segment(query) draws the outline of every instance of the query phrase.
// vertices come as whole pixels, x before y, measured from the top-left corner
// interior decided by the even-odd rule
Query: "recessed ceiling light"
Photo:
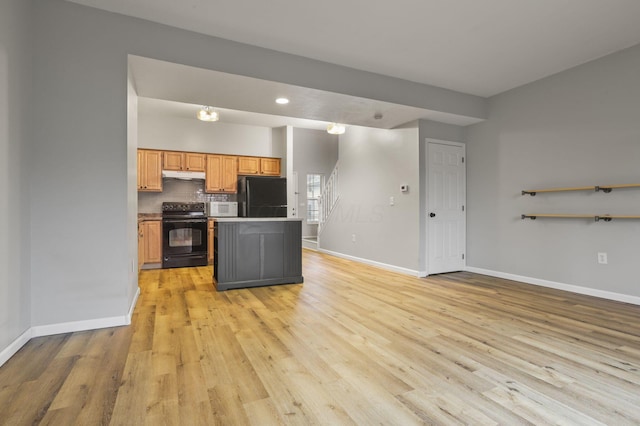
[[[282,97],[278,98],[277,98],[275,102],[279,104],[284,105],[289,103],[289,99]]]

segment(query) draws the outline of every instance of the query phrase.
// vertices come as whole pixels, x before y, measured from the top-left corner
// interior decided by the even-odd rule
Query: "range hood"
[[[162,170],[162,178],[173,178],[185,180],[205,180],[205,172],[178,171]]]

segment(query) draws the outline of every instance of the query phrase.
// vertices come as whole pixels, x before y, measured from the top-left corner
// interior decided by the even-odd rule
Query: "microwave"
[[[207,202],[206,205],[206,212],[209,217],[238,217],[238,202]]]

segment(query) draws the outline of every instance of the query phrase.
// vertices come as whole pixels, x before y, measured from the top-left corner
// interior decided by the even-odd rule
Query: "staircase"
[[[330,176],[327,180],[321,194],[319,202],[320,214],[318,226],[318,235],[319,237],[325,224],[329,218],[333,210],[337,203],[339,198],[338,177],[339,163],[336,164]]]

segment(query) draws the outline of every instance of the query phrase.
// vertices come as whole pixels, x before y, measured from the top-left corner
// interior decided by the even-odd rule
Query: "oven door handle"
[[[206,219],[202,220],[196,219],[170,219],[168,220],[166,219],[162,221],[165,223],[202,223],[206,225],[207,221]]]

